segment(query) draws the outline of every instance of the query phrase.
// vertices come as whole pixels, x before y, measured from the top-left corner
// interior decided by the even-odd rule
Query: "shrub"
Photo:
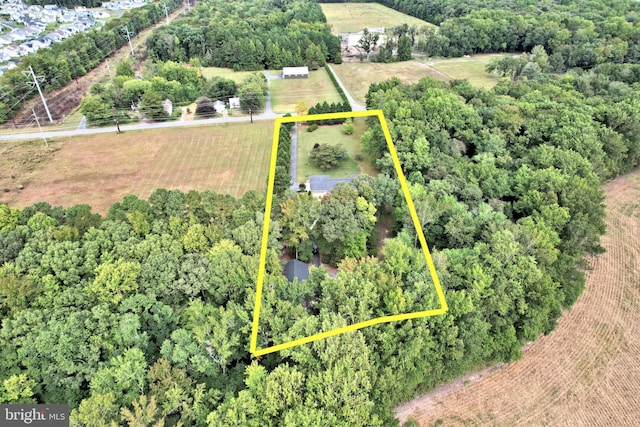
[[[313,123],[307,127],[307,132],[312,132],[318,129],[318,125],[317,123]]]
[[[323,170],[331,169],[337,167],[343,160],[347,158],[347,153],[341,144],[334,145],[324,144],[320,144],[318,147],[313,149],[309,156],[310,162],[317,167]]]
[[[354,132],[355,128],[352,119],[347,119],[343,124],[342,129],[343,133],[347,135],[352,135]]]

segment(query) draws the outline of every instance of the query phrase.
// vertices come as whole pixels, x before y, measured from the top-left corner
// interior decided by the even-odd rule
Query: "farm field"
[[[332,26],[332,32],[337,34],[362,31],[364,28],[379,27],[383,27],[387,28],[401,25],[406,23],[410,26],[415,26],[419,28],[426,26],[432,26],[432,24],[414,17],[407,15],[377,3],[325,3],[320,5],[324,13],[327,18],[327,22]]]
[[[130,193],[146,199],[156,188],[179,189],[184,191],[212,189],[217,192],[240,196],[250,189],[265,190],[273,130],[273,123],[269,121],[257,121],[252,124],[247,123],[127,132],[120,135],[106,134],[73,138],[50,142],[50,149],[42,148],[42,141],[3,144],[0,151],[0,203],[23,207],[41,201],[66,207],[82,203],[90,204],[95,212],[105,213],[110,205]]]
[[[501,79],[484,71],[484,67],[492,58],[507,55],[505,54],[483,54],[473,56],[469,58],[452,58],[416,59],[409,61],[392,63],[354,62],[346,62],[332,67],[351,95],[360,103],[365,104],[365,97],[371,83],[378,83],[396,77],[406,83],[417,83],[422,77],[430,77],[445,81],[456,79],[467,79],[474,86],[490,89]]]
[[[271,78],[270,83],[270,90],[271,104],[273,112],[281,114],[293,113],[297,104],[302,101],[310,108],[317,103],[325,101],[330,103],[343,101],[334,86],[325,70],[321,69],[309,72],[309,79],[293,79]],[[280,75],[282,72],[278,72],[274,75]]]
[[[371,161],[368,155],[361,152],[360,145],[360,139],[366,128],[366,124],[363,118],[354,120],[355,132],[351,135],[345,135],[342,130],[342,125],[325,125],[321,126],[315,131],[310,133],[306,131],[308,125],[301,125],[298,132],[298,148],[297,152],[298,160],[298,167],[296,173],[298,182],[304,182],[308,179],[310,175],[327,175],[334,178],[341,177],[347,177],[352,174],[356,174],[365,173],[370,175],[374,175],[378,172],[371,166]],[[308,157],[316,143],[321,144],[325,143],[333,145],[340,144],[347,150],[349,157],[337,168],[325,171],[314,166],[308,161]],[[362,154],[362,161],[356,161],[355,159],[356,154]]]
[[[239,84],[248,76],[257,73],[263,73],[260,71],[234,71],[228,68],[212,67],[202,67],[202,74],[204,78],[210,79],[214,77],[223,77],[234,81]]]
[[[606,252],[590,260],[586,289],[573,308],[561,318],[555,331],[528,346],[523,352],[523,358],[517,362],[475,373],[397,408],[396,415],[402,421],[412,417],[423,426],[494,425],[500,426],[563,425],[598,425],[625,426],[636,425],[640,415],[640,334],[640,318],[637,314],[640,309],[640,210],[640,170],[607,183],[604,187],[607,207],[607,234],[601,238]]]
[[[397,77],[405,83],[417,83],[422,77],[430,77],[445,81],[456,79],[468,79],[471,84],[475,86],[491,89],[501,78],[485,72],[484,67],[492,58],[506,54],[484,54],[482,55],[475,55],[469,58],[452,58],[416,59],[409,61],[392,63],[354,62],[346,62],[332,67],[351,95],[361,104],[365,104],[365,97],[371,83],[376,83],[388,80],[393,77]]]

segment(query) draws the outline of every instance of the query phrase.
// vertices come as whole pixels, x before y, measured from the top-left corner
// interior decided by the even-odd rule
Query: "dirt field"
[[[40,140],[29,143],[3,143],[0,147],[0,203],[23,207],[41,201],[66,207],[82,203],[90,204],[96,212],[105,213],[110,205],[127,194],[134,194],[145,199],[157,188],[188,190],[193,189],[201,191],[208,188],[219,192],[240,196],[250,189],[265,190],[273,127],[271,121],[257,121],[253,124],[245,123],[192,128],[179,128],[87,136],[51,142],[49,149],[45,148]]]
[[[640,417],[640,267],[640,170],[605,184],[608,232],[601,240],[607,252],[591,260],[586,289],[573,308],[560,319],[557,329],[551,334],[529,345],[523,352],[523,360],[475,373],[397,408],[396,415],[404,422],[410,415],[423,426],[622,426],[636,426]]]
[[[332,26],[332,32],[337,34],[362,31],[364,28],[383,27],[387,28],[401,25],[405,23],[412,26],[419,28],[426,26],[432,26],[432,24],[414,17],[407,15],[377,3],[328,3],[320,5],[327,19],[328,23]]]

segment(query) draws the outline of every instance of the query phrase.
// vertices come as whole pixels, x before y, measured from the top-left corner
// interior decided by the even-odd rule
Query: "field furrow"
[[[561,318],[555,331],[531,344],[524,350],[522,359],[500,368],[489,369],[475,375],[465,382],[460,382],[444,387],[397,408],[396,413],[402,421],[411,416],[425,426],[437,425],[560,426],[598,425],[605,426],[633,426],[640,417],[640,318],[637,314],[640,308],[640,219],[630,207],[640,198],[640,170],[605,185],[607,212],[607,233],[601,240],[607,252],[590,260],[586,289],[573,308]]]

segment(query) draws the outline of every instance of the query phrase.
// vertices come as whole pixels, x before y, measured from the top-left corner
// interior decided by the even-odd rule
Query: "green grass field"
[[[487,54],[485,55],[475,55],[469,58],[421,58],[408,61],[385,64],[368,62],[348,62],[338,65],[332,65],[332,67],[351,95],[360,103],[365,104],[365,96],[371,83],[382,82],[395,76],[405,83],[415,83],[424,77],[430,77],[445,81],[453,79],[468,79],[472,85],[489,89],[496,84],[499,78],[484,71],[484,66],[493,58],[507,54]]]
[[[11,190],[0,193],[0,202],[23,207],[39,201],[46,201],[53,205],[71,206],[80,203],[88,203],[98,212],[105,213],[110,205],[130,193],[146,199],[157,188],[203,191],[207,189],[240,197],[250,189],[265,191],[273,132],[273,121],[258,121],[251,123],[232,123],[221,125],[162,129],[143,131],[128,131],[119,135],[111,134],[92,135],[50,141],[50,149],[34,148],[33,144],[7,143],[0,152],[0,170],[10,171],[10,175],[0,177],[0,187]],[[18,183],[25,188],[17,189]],[[43,144],[36,141],[37,147]]]
[[[210,79],[214,77],[223,77],[234,81],[239,84],[248,76],[255,73],[263,73],[260,71],[239,71],[237,72],[227,68],[211,67],[204,67],[202,70],[202,74],[205,78]]]
[[[466,58],[433,58],[425,61],[429,64],[436,70],[452,79],[466,79],[474,86],[489,89],[493,87],[500,79],[498,76],[490,74],[485,71],[485,67],[492,58],[507,56],[513,54],[479,54]]]
[[[410,16],[376,3],[329,3],[320,5],[327,19],[327,21],[332,27],[332,31],[337,34],[362,31],[365,28],[374,28],[383,27],[388,28],[400,25],[406,23],[411,26],[415,26],[419,28],[426,26],[433,26],[430,23]]]
[[[321,126],[315,131],[310,133],[306,131],[308,125],[300,125],[298,133],[298,148],[297,152],[298,160],[298,165],[296,173],[298,182],[304,182],[308,179],[310,175],[327,175],[334,178],[341,177],[347,177],[352,174],[363,174],[376,175],[377,171],[371,165],[371,161],[368,155],[361,152],[360,138],[366,129],[366,125],[363,118],[354,119],[355,131],[352,135],[345,135],[342,130],[342,125],[327,125]],[[338,168],[324,171],[312,165],[308,160],[309,155],[313,147],[317,143],[321,144],[325,143],[333,145],[340,144],[347,150],[349,156]],[[356,154],[360,154],[363,156],[361,161],[355,161]]]
[[[270,80],[270,90],[272,110],[276,113],[284,114],[287,113],[293,113],[297,104],[303,100],[308,108],[319,102],[327,101],[328,103],[341,102],[342,100],[339,94],[333,85],[325,69],[322,68],[315,71],[310,71],[309,79],[285,79],[279,78]]]

